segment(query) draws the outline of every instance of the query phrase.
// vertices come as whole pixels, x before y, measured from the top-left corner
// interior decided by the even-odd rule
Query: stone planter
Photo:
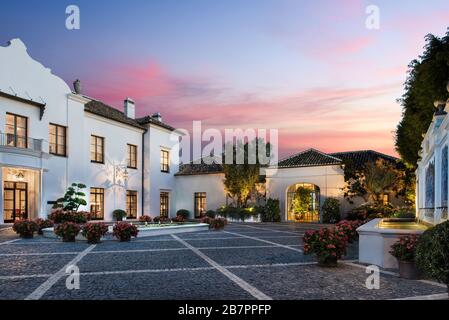
[[[318,261],[318,266],[326,268],[334,268],[338,266],[338,261],[337,257],[330,256],[322,257],[319,256],[317,257]]]
[[[420,271],[419,270],[414,262],[402,261],[398,260],[399,268],[399,274],[401,278],[412,280],[416,280],[420,279],[421,275]]]

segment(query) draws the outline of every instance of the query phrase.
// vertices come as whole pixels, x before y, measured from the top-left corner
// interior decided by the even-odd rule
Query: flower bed
[[[317,231],[307,231],[305,234],[303,239],[304,243],[304,254],[308,255],[311,254],[315,254],[320,266],[333,267],[337,265],[337,260],[346,254],[348,239],[346,235],[341,231],[335,228],[324,228]]]
[[[63,211],[65,210],[59,208],[52,211],[49,217],[49,219],[53,221],[56,224],[67,222],[71,222],[81,224],[85,223],[91,219],[91,215],[89,212],[75,211]]]

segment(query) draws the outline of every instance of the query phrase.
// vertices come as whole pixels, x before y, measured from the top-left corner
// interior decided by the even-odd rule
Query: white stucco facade
[[[421,220],[430,224],[437,224],[448,220],[448,199],[449,195],[448,180],[448,175],[449,121],[449,117],[445,110],[448,110],[449,104],[442,103],[439,107],[427,132],[424,137],[421,147],[420,158],[416,172],[417,183],[416,202],[417,214]]]
[[[27,187],[23,197],[27,204],[27,218],[45,217],[50,211],[52,206],[51,202],[60,198],[71,183],[78,182],[86,185],[88,203],[84,210],[90,210],[89,193],[90,188],[99,188],[104,190],[104,220],[112,220],[112,211],[116,209],[126,209],[126,198],[127,190],[137,192],[137,216],[144,214],[159,215],[159,200],[160,190],[170,191],[170,200],[175,197],[175,178],[178,151],[176,142],[169,138],[173,132],[165,127],[149,123],[138,127],[116,121],[85,111],[85,106],[91,99],[80,94],[73,93],[65,82],[28,55],[25,45],[17,39],[10,42],[8,46],[0,48],[0,179],[1,183],[0,224],[5,221],[4,215],[5,197],[19,194],[21,190],[9,190],[6,194],[4,188],[12,186],[20,175],[20,183]],[[16,115],[26,119],[26,131],[27,146],[20,148],[11,143],[15,135],[6,134],[6,114]],[[50,124],[66,127],[66,156],[57,156],[49,152],[49,128]],[[92,135],[104,138],[104,163],[91,162],[90,147]],[[167,173],[160,171],[160,149],[164,149],[170,152],[171,170]],[[137,168],[127,167],[127,144],[137,147]],[[127,178],[121,177],[116,173],[122,167],[126,168]],[[175,205],[170,205],[169,216],[175,215]]]

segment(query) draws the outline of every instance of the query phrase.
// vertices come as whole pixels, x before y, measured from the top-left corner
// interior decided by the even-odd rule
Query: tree
[[[309,212],[311,208],[312,201],[311,196],[311,190],[308,188],[303,187],[299,187],[296,191],[292,201],[292,206],[293,212],[297,215],[303,215]]]
[[[232,150],[233,163],[226,163],[226,156],[223,154],[223,169],[225,176],[224,183],[225,189],[229,196],[236,200],[237,207],[241,208],[246,206],[250,194],[255,190],[256,186],[260,179],[260,172],[261,164],[259,160],[259,157],[253,158],[254,153],[258,156],[259,148],[266,148],[267,152],[267,156],[271,154],[271,145],[257,138],[256,140],[243,144],[243,142],[238,140],[236,144],[228,144],[225,150]],[[240,153],[243,157],[243,161],[238,161]]]
[[[402,119],[397,127],[395,144],[398,152],[405,163],[412,168],[416,168],[417,162],[419,157],[418,153],[423,139],[422,135],[427,131],[433,117],[434,111],[434,101],[439,100],[446,100],[449,96],[446,90],[446,85],[449,78],[449,27],[446,36],[439,38],[431,34],[426,36],[426,44],[424,48],[424,52],[419,58],[412,61],[409,65],[408,75],[405,84],[405,92],[399,101],[403,108],[403,114]]]
[[[394,192],[398,195],[402,192],[402,188],[405,188],[404,183],[405,171],[400,164],[394,164],[380,158],[375,162],[368,162],[363,168],[358,170],[354,169],[349,166],[345,166],[345,170],[349,171],[345,174],[347,184],[345,188],[345,195],[350,202],[353,197],[363,197],[368,202],[372,202],[377,205],[382,204],[382,195]]]
[[[86,195],[82,190],[86,188],[86,185],[79,183],[73,183],[67,190],[65,194],[62,198],[58,199],[56,205],[55,203],[54,208],[62,208],[67,211],[78,211],[79,207],[83,205],[83,206],[88,204],[84,198]]]

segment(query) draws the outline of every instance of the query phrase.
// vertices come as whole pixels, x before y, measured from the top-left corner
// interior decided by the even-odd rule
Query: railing
[[[43,150],[43,140],[35,139],[32,138],[15,135],[14,134],[0,133],[0,146],[10,147],[14,148],[32,150],[30,151],[42,152]]]

